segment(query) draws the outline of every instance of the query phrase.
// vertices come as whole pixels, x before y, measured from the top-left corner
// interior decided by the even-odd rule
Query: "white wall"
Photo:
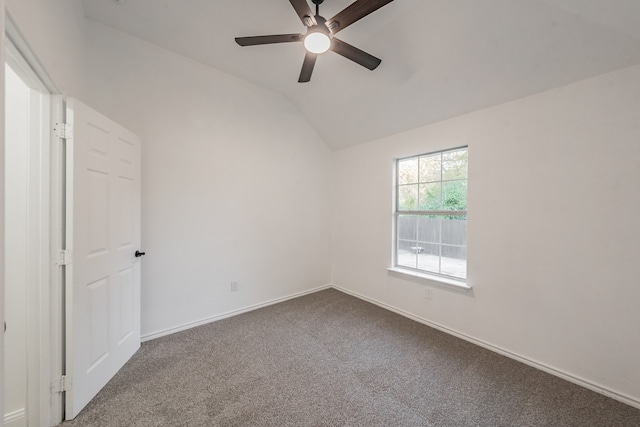
[[[142,268],[142,336],[152,334],[249,306],[328,284],[330,280],[330,182],[331,152],[294,107],[283,97],[213,69],[89,20],[87,71],[89,82],[85,102],[138,134],[143,140],[142,203],[142,249],[147,252]],[[239,281],[239,291],[230,293],[230,281]]]
[[[7,161],[5,168],[5,258],[5,301],[9,302],[5,308],[5,317],[8,327],[5,337],[6,352],[5,357],[5,414],[16,414],[25,411],[27,399],[27,329],[26,325],[27,267],[27,180],[28,116],[29,89],[12,70],[5,70],[6,80],[6,125],[5,157]]]
[[[333,280],[338,286],[419,317],[619,394],[619,398],[640,406],[640,335],[637,330],[640,323],[640,228],[638,224],[640,197],[640,67],[633,67],[506,104],[334,153]],[[425,285],[386,273],[391,260],[392,182],[393,158],[469,144],[468,277],[474,291],[463,293],[435,286],[432,301],[424,299]]]

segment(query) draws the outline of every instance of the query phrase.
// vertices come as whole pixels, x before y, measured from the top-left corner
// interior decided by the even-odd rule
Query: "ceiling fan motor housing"
[[[309,26],[307,29],[307,34],[309,34],[313,32],[321,32],[327,35],[327,36],[331,36],[331,33],[329,29],[326,24],[326,20],[323,16],[316,15],[315,17],[317,24],[315,25]]]

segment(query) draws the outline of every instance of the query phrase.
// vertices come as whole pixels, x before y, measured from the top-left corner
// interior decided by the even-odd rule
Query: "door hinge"
[[[73,127],[66,123],[56,123],[54,127],[54,131],[55,135],[59,138],[66,139],[72,139],[73,137]]]
[[[72,377],[64,375],[54,380],[51,384],[51,394],[67,392],[71,390],[72,386]]]
[[[64,250],[59,250],[58,255],[58,259],[56,263],[56,264],[61,266],[66,265],[72,264],[72,251],[70,250],[66,250],[62,249]]]

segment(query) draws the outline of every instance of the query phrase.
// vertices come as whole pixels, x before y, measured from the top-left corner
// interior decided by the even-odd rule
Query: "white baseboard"
[[[4,427],[22,427],[26,426],[26,418],[25,420],[26,415],[25,408],[19,410],[8,413],[4,415]]]
[[[315,288],[286,296],[234,310],[217,315],[201,319],[197,321],[187,323],[170,328],[147,334],[141,336],[141,341],[144,342],[182,331],[206,324],[224,319],[272,305],[330,288],[333,286],[329,285],[324,285]]]
[[[640,400],[615,391],[603,386],[565,372],[542,363],[512,352],[481,340],[472,337],[405,311],[350,290],[346,289],[332,283],[331,287],[335,289],[393,312],[410,319],[426,325],[474,344],[510,358],[558,377],[621,402],[630,406],[640,409]]]

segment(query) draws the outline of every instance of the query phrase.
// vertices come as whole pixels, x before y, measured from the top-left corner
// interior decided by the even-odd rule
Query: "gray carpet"
[[[148,342],[83,411],[74,421],[63,423],[65,427],[100,426],[498,426],[640,426],[640,410],[621,403],[334,290],[327,290]]]

